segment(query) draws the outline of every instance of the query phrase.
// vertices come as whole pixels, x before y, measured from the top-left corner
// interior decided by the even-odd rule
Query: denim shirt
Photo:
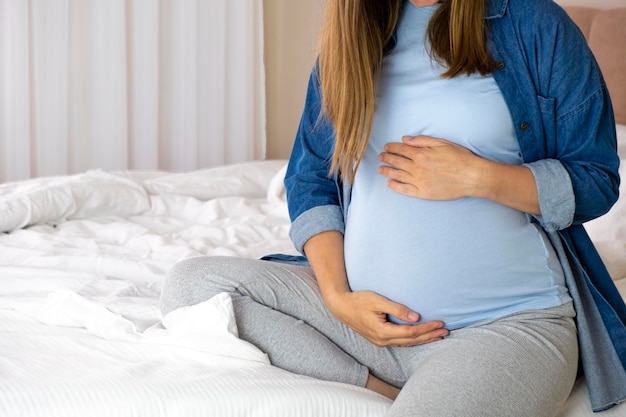
[[[535,176],[542,215],[534,217],[549,235],[565,271],[568,286],[576,307],[581,359],[594,411],[604,410],[626,399],[626,306],[582,225],[585,222],[605,214],[618,199],[619,181],[615,122],[608,91],[596,62],[581,32],[562,9],[550,0],[489,0],[486,15],[488,30],[488,47],[495,64],[493,75],[507,103],[525,163]],[[290,236],[301,254],[307,240],[318,233],[334,230],[344,233],[344,220],[350,198],[350,187],[328,175],[335,138],[333,127],[321,112],[321,93],[317,68],[311,74],[304,110],[285,179],[290,216],[292,221]],[[392,50],[396,43],[393,38],[385,51]]]

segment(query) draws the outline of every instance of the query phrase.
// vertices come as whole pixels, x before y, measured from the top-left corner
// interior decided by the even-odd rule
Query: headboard
[[[626,8],[609,9],[604,10],[582,7],[564,7],[566,11],[582,30],[601,68],[611,95],[617,123],[626,124]]]

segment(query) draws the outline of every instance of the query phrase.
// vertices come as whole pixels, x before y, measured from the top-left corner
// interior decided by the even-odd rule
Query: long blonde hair
[[[384,46],[390,41],[399,18],[403,0],[327,0],[319,47],[319,65],[323,112],[333,125],[336,136],[336,140],[329,174],[340,175],[343,181],[352,182],[357,167],[365,151],[374,116],[376,88],[376,82],[382,63]],[[461,74],[470,74],[478,72],[484,75],[492,70],[492,64],[485,41],[485,0],[444,0],[431,19],[427,31],[433,57],[448,68],[443,77],[454,77]]]

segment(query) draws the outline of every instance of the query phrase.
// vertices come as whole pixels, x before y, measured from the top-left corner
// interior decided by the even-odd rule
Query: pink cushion
[[[611,95],[617,123],[626,124],[626,8],[601,10],[577,7],[565,7],[566,11],[579,26],[585,35],[594,54],[601,68]]]

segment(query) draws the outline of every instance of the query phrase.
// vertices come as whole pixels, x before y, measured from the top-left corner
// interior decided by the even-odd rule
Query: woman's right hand
[[[336,231],[327,231],[314,236],[308,240],[304,247],[308,259],[315,274],[323,298],[328,308],[337,318],[377,346],[412,346],[431,342],[447,336],[449,332],[441,321],[432,321],[421,323],[416,323],[420,320],[419,314],[374,292],[368,291],[362,291],[352,292],[348,284],[343,253],[343,235]],[[400,320],[414,324],[396,324],[388,320],[388,315],[392,315]]]
[[[337,318],[374,344],[380,347],[397,346],[413,346],[432,342],[441,339],[449,334],[448,330],[443,327],[444,323],[440,321],[431,321],[418,324],[419,314],[400,304],[394,302],[376,293],[369,291],[360,291],[354,292],[346,291],[335,293],[331,296],[325,297],[328,308]],[[397,324],[388,320],[388,315],[392,315],[400,320],[413,324]]]

